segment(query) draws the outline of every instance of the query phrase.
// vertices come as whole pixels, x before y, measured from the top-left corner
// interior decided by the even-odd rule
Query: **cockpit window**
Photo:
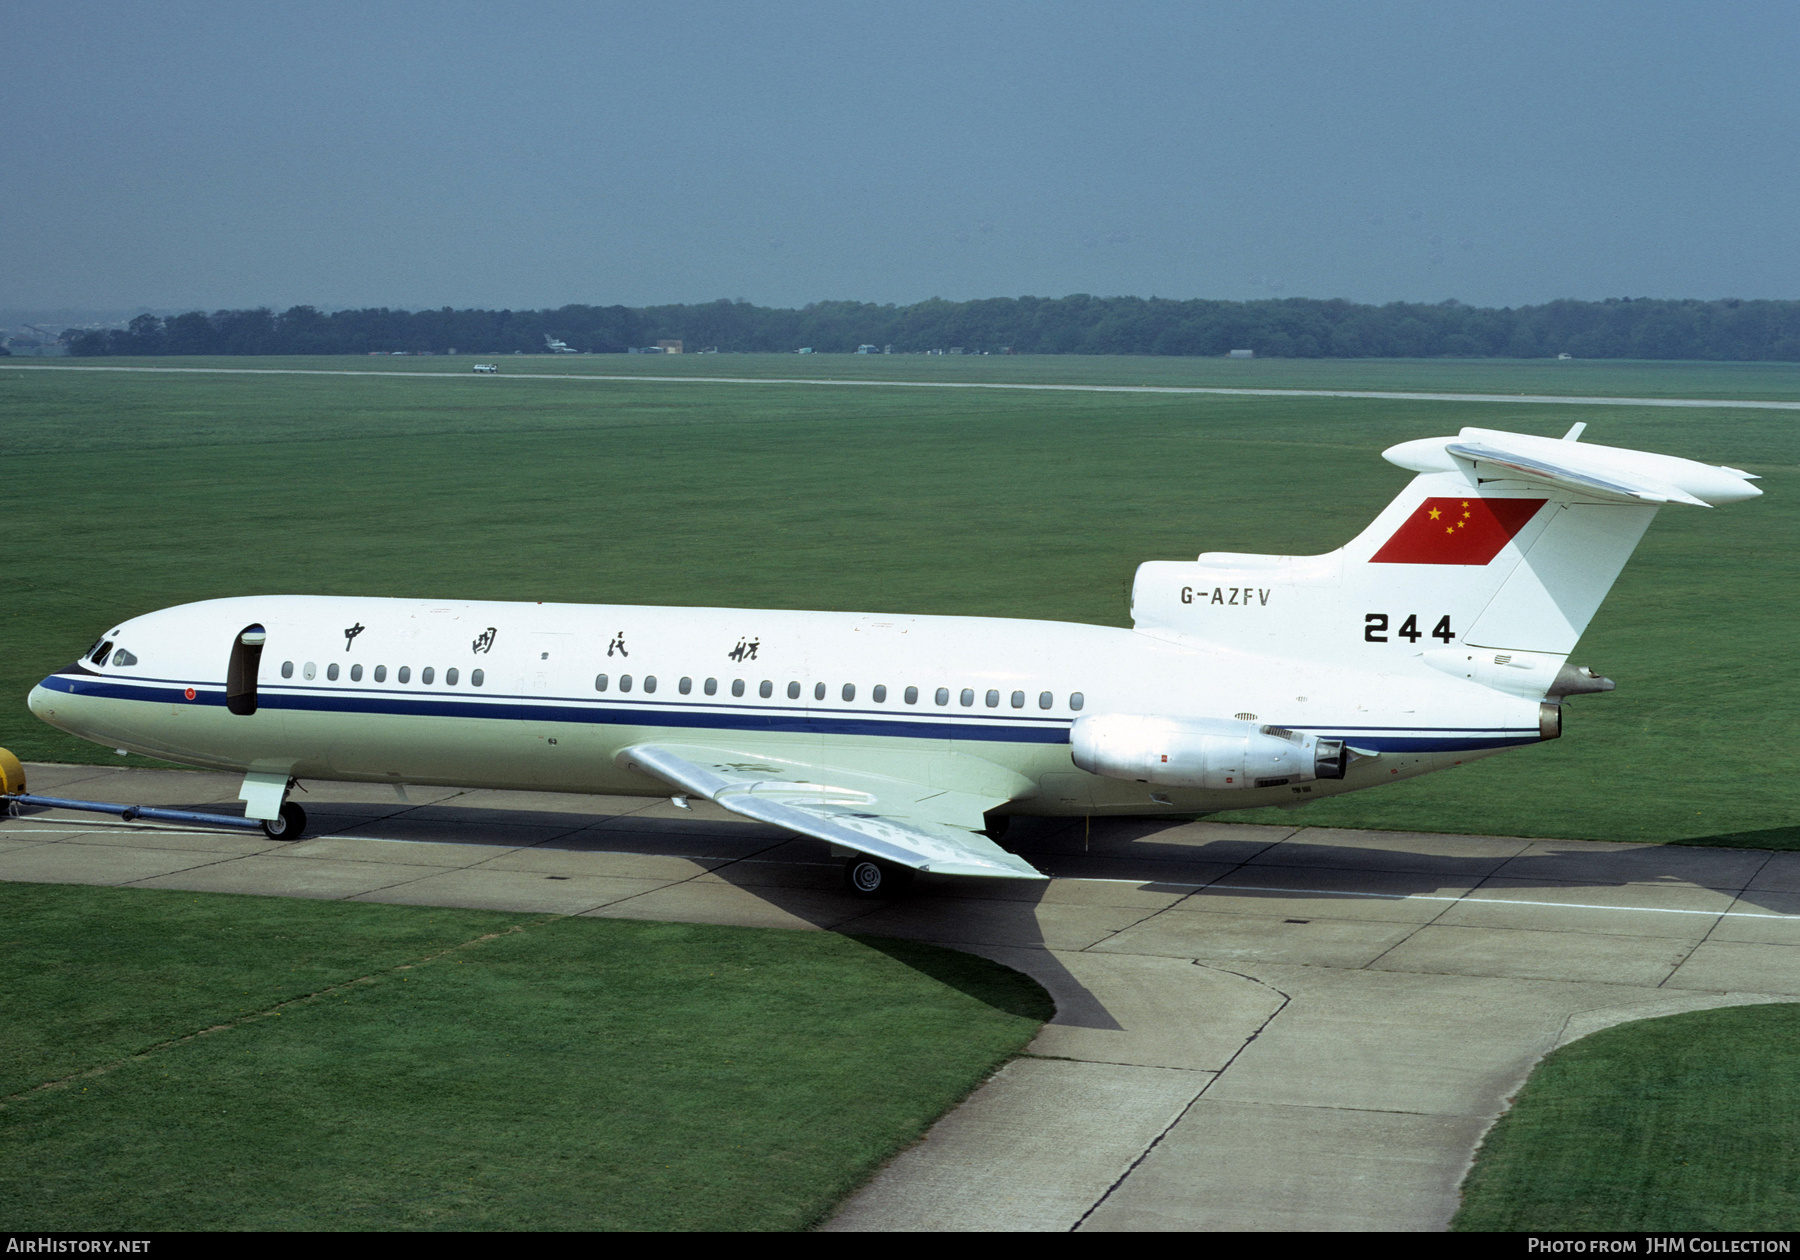
[[[104,638],[93,650],[89,658],[91,662],[97,666],[103,666],[113,646],[113,640]]]
[[[112,657],[112,663],[115,667],[128,666],[135,666],[138,662],[138,658],[127,650],[119,647]]]

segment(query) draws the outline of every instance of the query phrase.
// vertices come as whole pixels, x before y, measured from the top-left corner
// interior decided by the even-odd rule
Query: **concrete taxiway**
[[[827,1228],[841,1230],[1006,1229],[1442,1229],[1479,1139],[1546,1051],[1612,1023],[1725,1004],[1800,1000],[1800,853],[1199,823],[1019,821],[1006,843],[1055,876],[1049,883],[924,880],[908,899],[874,904],[848,896],[824,847],[700,804],[686,812],[660,801],[430,789],[307,783],[308,835],[284,844],[250,833],[155,827],[51,810],[0,822],[0,879],[334,898],[865,933],[927,940],[982,954],[1034,975],[1055,996],[1059,1012],[1030,1048],[849,1200]],[[31,765],[34,793],[237,813],[234,777],[191,773]]]
[[[1262,397],[1267,398],[1308,398],[1568,406],[1577,405],[1697,409],[1800,410],[1800,401],[1784,400],[1470,393],[1159,385],[1120,385],[977,381],[930,381],[857,378],[735,377],[705,375],[633,374],[594,370],[536,373],[507,370],[504,379],[603,384],[609,382],[698,385],[803,386],[807,387],[929,389]],[[283,376],[311,376],[472,379],[468,373],[385,369],[250,368],[92,365],[10,365],[10,370],[22,371]]]

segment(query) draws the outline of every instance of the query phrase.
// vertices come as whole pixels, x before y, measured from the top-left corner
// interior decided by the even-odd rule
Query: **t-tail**
[[[1458,435],[1405,442],[1384,452],[1385,459],[1418,474],[1364,531],[1336,552],[1306,557],[1210,552],[1191,562],[1150,562],[1139,567],[1133,590],[1133,616],[1138,631],[1224,649],[1376,672],[1409,672],[1420,663],[1519,696],[1553,698],[1612,685],[1565,662],[1660,507],[1671,502],[1709,508],[1759,496],[1751,473],[1674,457],[1583,443],[1579,424],[1561,440],[1467,427]]]

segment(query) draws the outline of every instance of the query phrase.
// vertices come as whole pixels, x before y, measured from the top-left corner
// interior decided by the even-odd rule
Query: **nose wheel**
[[[261,825],[266,835],[272,840],[289,841],[299,839],[304,831],[307,819],[304,809],[293,802],[283,803],[278,818],[263,821]]]
[[[847,859],[844,868],[845,886],[855,895],[868,898],[896,897],[911,885],[915,870],[861,855]]]

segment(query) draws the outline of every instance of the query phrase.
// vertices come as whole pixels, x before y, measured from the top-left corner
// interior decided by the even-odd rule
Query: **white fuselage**
[[[90,740],[193,766],[328,779],[657,796],[669,786],[614,762],[619,750],[646,740],[699,742],[765,756],[784,752],[813,762],[876,765],[892,757],[984,768],[1017,814],[1192,813],[1301,802],[1458,764],[1540,738],[1537,701],[1448,676],[1406,657],[1376,672],[1255,655],[1118,628],[1013,619],[668,607],[498,603],[340,597],[272,596],[203,601],[133,618],[107,637],[116,648],[104,666],[87,659],[48,677],[30,694],[31,709],[53,725]],[[1070,761],[1069,727],[1082,715],[1120,713],[1246,718],[1345,741],[1360,752],[1343,780],[1226,791],[1159,787],[1084,773]],[[241,631],[264,627],[253,714],[227,711],[227,662]]]

